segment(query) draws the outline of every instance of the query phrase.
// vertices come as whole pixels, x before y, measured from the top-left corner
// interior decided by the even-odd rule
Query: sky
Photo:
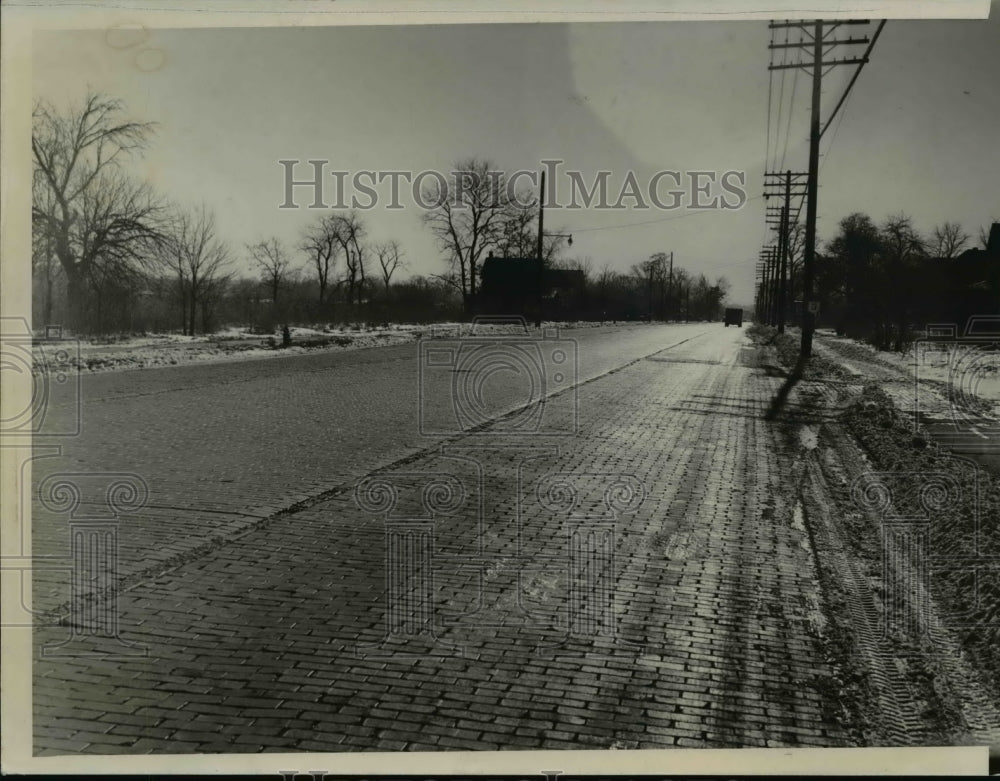
[[[607,170],[611,202],[630,173],[644,189],[658,171],[744,172],[747,201],[740,209],[642,209],[630,198],[622,209],[545,209],[545,230],[574,235],[565,257],[588,260],[592,268],[625,270],[656,252],[674,252],[675,264],[695,274],[729,278],[731,302],[750,303],[758,249],[769,238],[761,195],[764,170],[807,170],[810,77],[798,70],[769,72],[768,23],[740,21],[148,30],[39,32],[34,39],[33,94],[62,108],[79,103],[90,88],[123,99],[132,118],[156,122],[156,133],[143,158],[130,164],[168,197],[189,207],[204,203],[216,213],[220,235],[232,246],[239,268],[249,270],[245,245],[275,235],[292,248],[306,225],[319,217],[305,188],[295,191],[299,209],[279,209],[284,197],[283,159],[328,161],[327,170],[451,171],[454,161],[473,156],[491,159],[499,171],[538,170],[545,159],[562,159],[561,171],[579,170],[588,187],[599,170]],[[838,219],[853,211],[865,211],[878,221],[903,211],[926,233],[944,220],[959,221],[972,236],[1000,213],[1000,6],[994,3],[989,21],[888,21],[858,82],[822,141],[818,229],[821,242],[834,236]],[[413,274],[442,273],[445,259],[403,184],[400,209],[387,209],[389,184],[381,185],[379,205],[363,212],[372,241],[398,240]],[[853,72],[853,66],[838,66],[822,81],[821,116],[826,119]],[[559,202],[569,201],[568,178],[556,176]],[[836,57],[862,53],[858,46],[838,50]],[[674,182],[661,178],[661,202]],[[841,31],[872,34],[875,25]],[[311,172],[305,163],[295,171],[300,180]]]

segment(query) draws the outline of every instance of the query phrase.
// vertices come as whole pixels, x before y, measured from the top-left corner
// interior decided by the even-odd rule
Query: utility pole
[[[668,305],[672,301],[673,285],[673,267],[674,253],[672,250],[670,253],[668,282]],[[667,319],[665,314],[665,319]]]
[[[771,294],[771,325],[776,327],[778,324],[778,315],[780,288],[779,265],[779,246],[771,246],[769,249],[769,260],[771,264],[772,273]]]
[[[784,257],[786,233],[785,234],[786,207],[782,206],[778,239],[776,251],[776,260],[777,278],[775,287],[776,291],[776,297],[775,316],[778,333],[785,333],[785,308],[784,304],[785,292],[785,266]]]
[[[759,259],[756,265],[755,282],[755,322],[762,323],[763,319],[763,267]]]
[[[772,283],[772,269],[769,252],[766,247],[763,251],[763,258],[765,269],[765,321],[767,325],[772,325],[772,294],[773,290]]]
[[[760,290],[761,294],[761,322],[768,325],[769,311],[769,303],[768,299],[769,283],[769,269],[766,258],[766,253],[763,248],[759,254],[759,261],[761,265],[761,286]]]
[[[803,275],[803,304],[800,352],[800,360],[811,358],[813,333],[815,324],[812,306],[816,234],[820,123],[820,110],[823,57],[823,21],[818,19],[815,23],[813,46],[812,91],[808,172],[808,189],[806,205],[806,227]]]
[[[760,301],[759,299],[760,311],[758,321],[763,324],[767,324],[767,267],[765,261],[759,259],[760,273],[760,285],[759,289]]]
[[[783,201],[781,207],[768,207],[766,211],[766,220],[768,225],[777,230],[778,236],[778,245],[777,252],[779,265],[776,297],[775,320],[779,332],[784,333],[788,314],[789,280],[790,261],[791,201],[793,196],[803,198],[807,195],[807,172],[794,172],[787,170],[783,172],[765,172],[764,198],[781,197]]]
[[[784,333],[785,329],[788,281],[787,272],[787,262],[789,247],[791,183],[791,170],[786,172],[785,187],[785,200],[782,210],[779,244],[780,278],[778,308],[778,333]]]
[[[825,23],[820,18],[812,23],[811,41],[803,40],[793,42],[769,44],[769,49],[800,49],[811,52],[811,61],[770,64],[769,70],[800,68],[810,73],[812,80],[809,157],[806,202],[806,224],[803,265],[803,304],[800,352],[800,360],[811,358],[815,316],[813,309],[813,291],[815,262],[819,153],[819,143],[822,132],[820,120],[821,87],[824,70],[840,65],[855,64],[860,67],[867,63],[871,45],[861,57],[824,60],[824,47],[830,51],[840,45],[869,44],[869,37],[825,38],[840,27],[846,25],[867,25],[869,20],[848,20]],[[770,23],[770,29],[799,27],[806,36],[810,35],[808,24],[803,22]]]
[[[763,321],[769,325],[775,325],[775,284],[776,278],[773,247],[766,246],[761,249],[759,258],[763,265],[763,280],[762,285],[763,297]]]
[[[769,244],[762,249],[762,256],[766,265],[767,272],[766,283],[767,295],[766,299],[767,303],[766,316],[768,325],[777,326],[778,322],[778,307],[779,281],[777,260],[778,256],[778,248]]]
[[[537,239],[537,307],[535,323],[535,328],[541,328],[544,293],[543,241],[543,224],[545,184],[545,170],[541,170],[539,198],[538,230]]]
[[[647,263],[647,272],[648,276],[647,281],[648,307],[649,321],[653,322],[654,298],[654,277],[655,267],[651,258]]]

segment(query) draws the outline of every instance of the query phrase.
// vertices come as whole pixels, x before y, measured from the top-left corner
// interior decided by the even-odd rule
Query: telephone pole
[[[785,182],[785,197],[782,232],[783,245],[781,260],[781,267],[782,285],[779,318],[779,330],[784,331],[789,296],[790,278],[790,250],[791,228],[791,171],[787,171]]]
[[[668,306],[670,306],[673,292],[673,272],[674,252],[670,251],[668,285],[668,292],[667,296]],[[666,318],[666,312],[665,314],[665,320]]]
[[[867,25],[869,20],[849,20],[830,22],[815,20],[811,25],[806,22],[770,23],[770,29],[799,28],[804,35],[798,42],[770,43],[768,49],[800,49],[810,55],[806,60],[795,62],[771,63],[768,70],[795,68],[804,69],[812,78],[809,156],[806,201],[806,222],[803,265],[803,304],[800,352],[800,360],[811,358],[815,316],[813,293],[815,263],[819,146],[821,134],[820,109],[822,78],[833,66],[854,64],[861,67],[868,62],[871,45],[862,56],[837,59],[824,59],[836,46],[869,44],[869,37],[832,38],[834,32],[842,26]]]
[[[543,226],[545,183],[545,170],[542,169],[540,179],[537,248],[536,254],[537,260],[537,309],[535,323],[535,328],[541,328],[544,293],[543,242]]]
[[[785,313],[787,294],[787,285],[786,262],[788,232],[789,208],[788,201],[790,196],[786,196],[786,201],[782,208],[779,229],[778,258],[779,268],[778,298],[777,315],[777,326],[779,334],[785,332]]]
[[[767,298],[768,284],[768,269],[765,254],[762,248],[759,254],[758,259],[758,265],[760,276],[760,282],[758,296],[758,321],[767,325],[768,302]]]
[[[759,323],[764,323],[764,269],[762,261],[758,260],[756,267],[755,281],[756,285],[755,314],[755,321]]]
[[[823,21],[816,20],[813,38],[812,93],[810,127],[810,139],[808,169],[808,190],[806,204],[806,222],[805,251],[803,273],[803,304],[800,353],[800,360],[811,358],[813,333],[815,324],[812,306],[816,232],[820,121],[820,110],[823,57]]]
[[[771,325],[778,326],[779,297],[780,293],[779,262],[779,246],[769,246],[769,261],[771,265],[772,282],[771,283]]]
[[[777,305],[777,325],[779,332],[784,333],[786,324],[790,282],[789,278],[790,264],[790,234],[792,221],[791,204],[792,196],[804,197],[807,191],[806,182],[807,173],[788,170],[782,173],[774,172],[765,172],[765,199],[780,195],[784,201],[780,207],[768,207],[766,211],[767,224],[778,231],[779,279]]]
[[[760,252],[759,259],[763,264],[764,276],[762,288],[763,292],[763,319],[769,325],[774,325],[776,321],[776,307],[777,303],[776,286],[777,281],[776,264],[776,248],[772,246],[764,246]]]

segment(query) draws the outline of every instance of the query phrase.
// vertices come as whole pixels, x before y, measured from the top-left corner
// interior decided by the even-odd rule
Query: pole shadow
[[[765,416],[765,420],[774,420],[778,417],[785,406],[792,390],[802,378],[805,370],[806,360],[800,357],[786,378],[785,382],[772,400],[769,409]]]

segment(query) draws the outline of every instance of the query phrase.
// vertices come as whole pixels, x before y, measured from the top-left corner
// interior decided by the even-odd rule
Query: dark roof
[[[1000,256],[1000,223],[993,223],[990,230],[987,243],[986,251],[991,255]]]
[[[538,260],[534,258],[503,258],[490,256],[483,262],[481,273],[484,288],[496,286],[521,285],[534,279],[538,272]],[[584,272],[579,270],[545,268],[545,282],[549,287],[570,288],[582,286],[585,280]]]

